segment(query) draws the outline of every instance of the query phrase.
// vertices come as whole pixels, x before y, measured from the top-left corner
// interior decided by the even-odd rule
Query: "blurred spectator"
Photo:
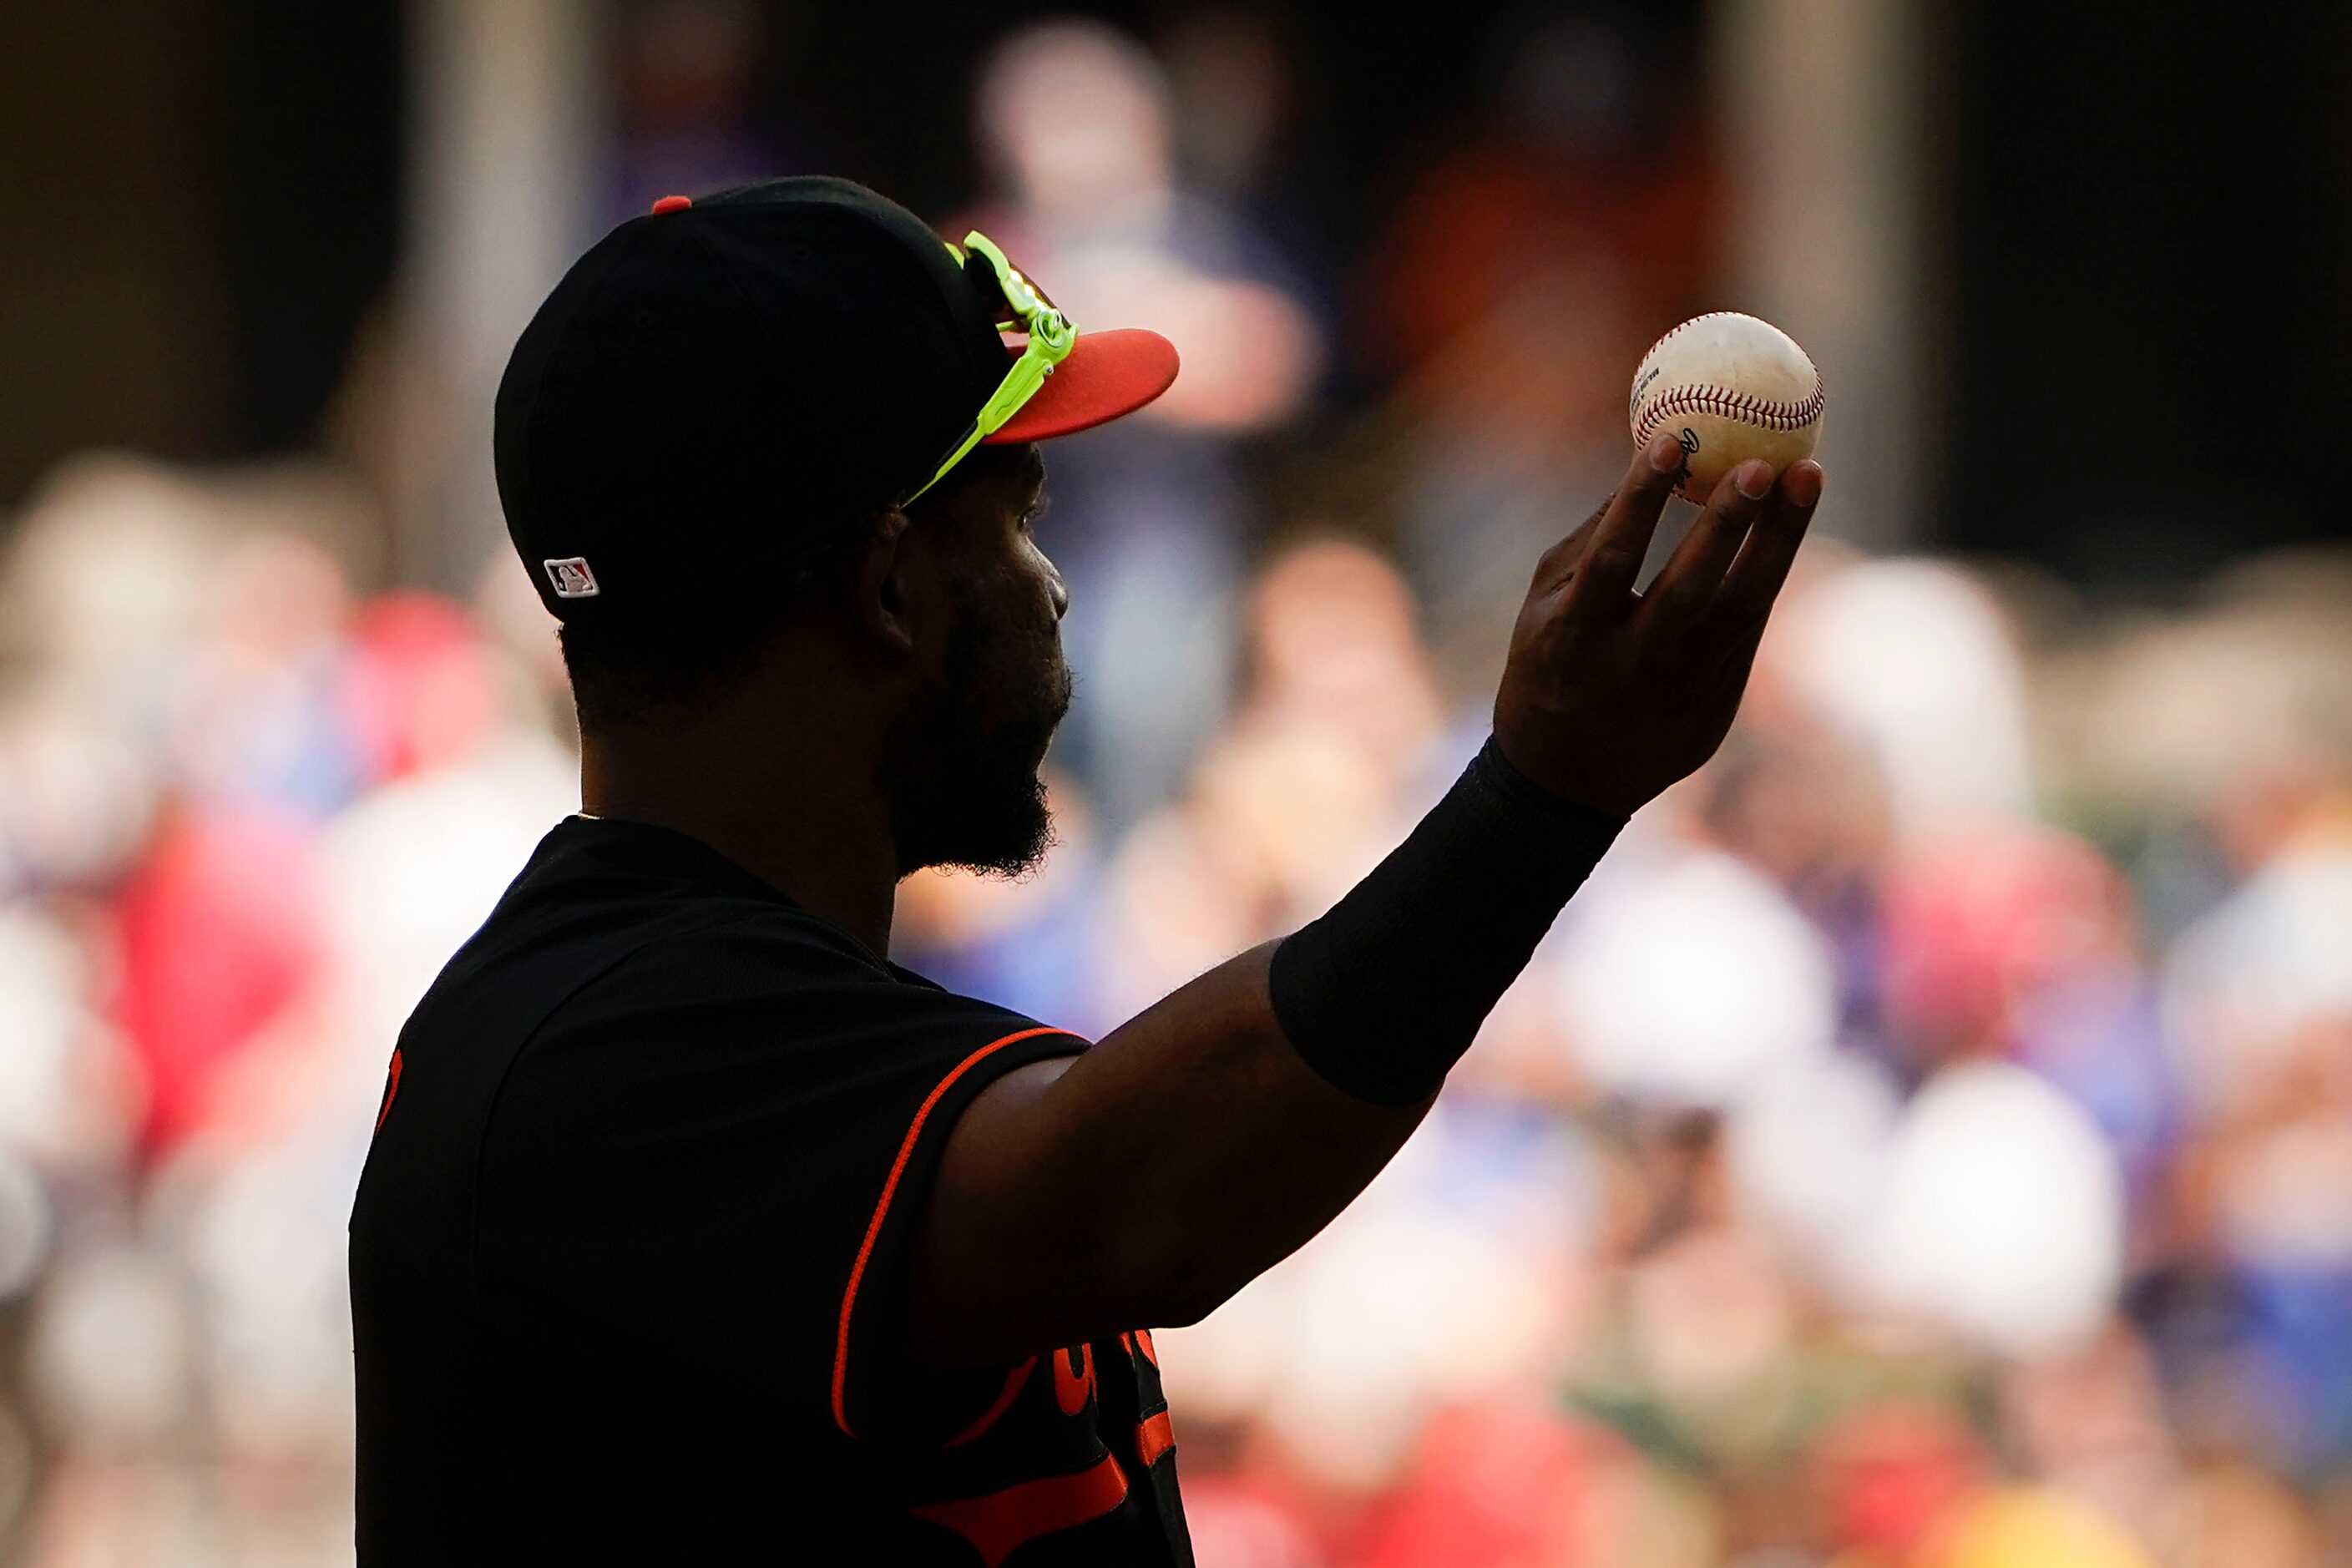
[[[1177,184],[1167,77],[1139,43],[1104,24],[1071,20],[1039,24],[1009,34],[984,65],[976,96],[978,132],[1006,205],[986,204],[971,219],[1041,279],[1080,324],[1150,326],[1173,340],[1185,364],[1177,384],[1129,427],[1081,438],[1055,451],[1052,505],[1038,534],[1073,587],[1064,637],[1081,676],[1080,699],[1057,751],[1113,829],[1125,829],[1171,792],[1224,708],[1231,671],[1232,625],[1251,508],[1232,441],[1278,426],[1298,413],[1320,370],[1321,333],[1272,255],[1230,208]]]
[[[1646,346],[1671,325],[1718,304],[1715,163],[1700,103],[1676,85],[1670,26],[1625,10],[1514,13],[1469,45],[1481,65],[1483,100],[1474,121],[1416,138],[1410,185],[1372,239],[1363,270],[1354,342],[1366,366],[1399,390],[1380,451],[1364,457],[1390,472],[1407,563],[1432,607],[1440,655],[1464,697],[1490,681],[1533,558],[1580,520],[1622,469],[1624,385]]]
[[[1956,1502],[1965,1500],[1986,1482],[1991,1461],[1976,1434],[1953,1412],[1915,1403],[1893,1402],[1858,1409],[1827,1426],[1812,1447],[1807,1479],[1824,1543],[1864,1563],[1907,1561]]]
[[[2028,1356],[2070,1347],[2100,1327],[2120,1285],[2124,1241],[2120,1184],[2113,1155],[2087,1118],[2037,1077],[2001,1064],[1976,1061],[1938,1074],[1916,1099],[1890,1144],[1876,1211],[1853,1239],[1868,1288],[1888,1305],[1927,1318],[1993,1350]]]
[[[1776,634],[1778,672],[1817,713],[1866,747],[1885,783],[1889,814],[1897,836],[1915,840],[1985,820],[2023,817],[2032,808],[2024,688],[2012,628],[1986,590],[1952,566],[1919,560],[1864,563],[1827,576],[1790,605]]]
[[[1560,1021],[1585,1072],[1601,1090],[1650,1101],[1716,1109],[1734,1102],[1766,1075],[1794,1067],[1832,1046],[1836,1026],[1832,963],[1820,934],[1763,879],[1727,856],[1697,849],[1663,852],[1637,876],[1613,877],[1595,886],[1568,922],[1557,965]]]
[[[1966,1507],[1920,1557],[1922,1568],[2153,1568],[2154,1558],[2115,1522],[2047,1490],[2021,1488],[1992,1494]]]
[[[613,7],[613,144],[599,212],[606,226],[640,215],[662,195],[708,193],[766,176],[806,171],[800,149],[788,149],[763,111],[758,91],[770,39],[761,9],[753,0],[627,0]]]
[[[165,1153],[215,1115],[215,1088],[243,1052],[310,983],[321,956],[318,935],[320,894],[311,841],[296,824],[251,813],[189,807],[167,812],[154,842],[116,902],[120,966],[115,1011],[139,1072],[144,1104],[139,1147],[150,1159]]]

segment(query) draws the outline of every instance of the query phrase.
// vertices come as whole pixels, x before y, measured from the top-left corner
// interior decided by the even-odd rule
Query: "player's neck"
[[[650,823],[694,837],[849,934],[878,957],[887,953],[898,876],[896,848],[882,793],[863,784],[864,773],[834,761],[817,767],[804,750],[751,738],[739,726],[686,723],[583,738],[582,808],[591,816]]]

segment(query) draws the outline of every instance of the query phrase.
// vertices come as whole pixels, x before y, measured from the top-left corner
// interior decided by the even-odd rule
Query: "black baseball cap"
[[[496,397],[494,443],[498,487],[511,538],[549,610],[572,623],[743,599],[792,568],[832,531],[914,491],[967,433],[1019,353],[997,325],[1008,316],[1002,286],[982,257],[961,258],[908,210],[847,179],[803,176],[766,180],[702,197],[668,196],[605,236],[566,272],[518,340]],[[991,443],[1035,442],[1104,423],[1148,404],[1174,380],[1178,355],[1163,336],[1139,330],[1082,330],[1072,353]]]

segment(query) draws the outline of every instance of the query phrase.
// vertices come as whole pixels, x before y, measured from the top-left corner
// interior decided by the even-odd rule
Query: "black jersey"
[[[971,1373],[914,1377],[877,1347],[876,1311],[954,1119],[985,1084],[1019,1064],[1085,1048],[1083,1041],[893,967],[696,839],[647,825],[573,817],[551,832],[479,932],[454,958],[402,1031],[352,1219],[351,1267],[357,1369],[359,1556],[362,1565],[546,1563],[1003,1564],[1009,1568],[1189,1563],[1168,1416],[1149,1334],[1139,1332]]]

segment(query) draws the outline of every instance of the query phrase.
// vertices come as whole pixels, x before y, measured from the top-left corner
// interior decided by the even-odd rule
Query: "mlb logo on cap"
[[[585,559],[580,557],[545,560],[542,563],[558,598],[572,599],[597,596],[601,590]]]

